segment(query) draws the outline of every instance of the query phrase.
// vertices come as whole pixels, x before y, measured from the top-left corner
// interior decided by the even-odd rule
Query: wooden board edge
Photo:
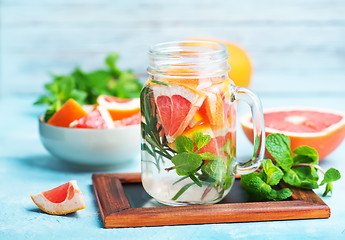
[[[141,177],[140,173],[106,173],[102,174],[93,174],[92,177],[94,190],[105,228],[139,227],[148,226],[182,225],[191,224],[203,224],[244,222],[308,219],[325,218],[330,218],[330,208],[312,191],[305,191],[301,194],[297,188],[293,190],[294,197],[292,201],[235,203],[214,205],[201,205],[170,207],[131,208],[123,190],[122,183],[137,183],[141,182]],[[125,200],[128,205],[116,209],[115,211],[110,209],[104,209],[102,198],[104,198],[104,192],[100,193],[99,189],[105,179],[118,182],[117,187],[121,190],[121,201]],[[119,200],[115,197],[112,200],[114,203]]]

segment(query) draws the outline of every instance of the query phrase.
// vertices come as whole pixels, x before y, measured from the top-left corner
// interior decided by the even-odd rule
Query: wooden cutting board
[[[192,224],[243,222],[284,220],[301,219],[326,218],[330,217],[330,208],[311,190],[303,190],[290,188],[293,193],[292,197],[288,200],[284,201],[254,202],[249,202],[248,197],[241,185],[239,179],[236,180],[232,189],[228,195],[220,202],[216,204],[210,205],[172,206],[166,206],[157,202],[146,193],[142,186],[140,173],[116,173],[112,174],[92,174],[93,187],[103,222],[106,228],[153,226]]]

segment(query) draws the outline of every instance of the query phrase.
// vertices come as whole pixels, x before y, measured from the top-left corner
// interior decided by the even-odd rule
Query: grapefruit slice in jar
[[[53,189],[36,194],[31,196],[32,199],[37,206],[43,211],[49,214],[56,215],[63,215],[77,211],[85,208],[85,206],[82,193],[78,187],[76,182],[77,181],[73,180],[68,182]]]
[[[132,116],[140,112],[140,99],[138,98],[126,99],[122,99],[117,97],[105,95],[100,95],[97,99],[98,104],[103,107],[107,109],[113,120],[114,121],[121,120]]]
[[[288,108],[273,108],[264,110],[264,117],[266,136],[272,133],[282,133],[288,136],[291,142],[291,150],[304,145],[315,148],[319,155],[319,159],[320,161],[337,148],[343,140],[345,136],[345,113],[329,110],[305,107],[290,107]],[[245,134],[250,141],[253,142],[253,132],[251,118],[249,115],[245,115],[241,120],[241,124]],[[267,149],[265,153],[269,156]]]
[[[167,86],[160,84],[152,84],[151,87],[153,94],[160,122],[161,123],[169,143],[173,142],[177,136],[181,134],[186,128],[203,102],[205,98],[205,94],[201,92],[187,86],[178,85],[174,84],[170,84]]]

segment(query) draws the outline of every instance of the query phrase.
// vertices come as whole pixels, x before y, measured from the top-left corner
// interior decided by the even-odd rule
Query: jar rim
[[[190,40],[186,41],[176,41],[164,42],[156,44],[150,47],[149,51],[149,55],[154,56],[169,56],[173,55],[171,51],[177,52],[183,48],[187,47],[200,48],[205,48],[208,46],[213,46],[217,48],[209,48],[209,51],[205,51],[203,52],[199,51],[194,53],[200,56],[201,55],[208,55],[220,53],[224,52],[224,50],[226,54],[227,48],[224,44],[210,41],[203,41]],[[188,54],[192,55],[194,54],[190,53]]]
[[[228,64],[228,54],[227,47],[223,44],[217,42],[207,41],[172,41],[170,42],[165,42],[154,45],[149,49],[149,54],[150,62],[147,70],[150,74],[161,75],[169,75],[176,78],[181,77],[193,77],[197,76],[202,77],[208,77],[214,75],[220,75],[224,74],[230,70],[230,66]],[[166,69],[177,69],[172,73]],[[179,71],[183,70],[190,69],[186,71]]]

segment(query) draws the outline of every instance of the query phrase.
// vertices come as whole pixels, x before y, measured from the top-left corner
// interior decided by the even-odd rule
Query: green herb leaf
[[[106,66],[107,66],[111,73],[115,75],[115,76],[119,76],[121,72],[117,67],[116,63],[120,56],[118,55],[120,54],[115,53],[111,53],[106,57],[105,62]]]
[[[176,200],[190,187],[196,183],[192,182],[190,183],[189,183],[182,187],[175,195],[172,199],[172,200]]]
[[[222,159],[218,161],[210,161],[205,163],[201,168],[204,173],[207,174],[208,177],[217,182],[221,182],[222,181],[222,177],[224,172],[226,173],[226,167]]]
[[[284,189],[276,190],[272,189],[268,196],[268,199],[275,201],[279,201],[284,200],[292,196],[292,193],[290,189],[288,188],[282,188]]]
[[[151,80],[151,82],[155,82],[154,83],[166,86],[170,86],[166,83],[161,81],[154,80]]]
[[[332,182],[339,180],[341,177],[340,172],[332,167],[325,172],[324,179],[322,180],[320,185],[327,183],[326,186],[325,190],[322,196],[326,196],[329,192],[332,193],[333,187]]]
[[[194,135],[194,140],[198,150],[207,145],[211,140],[211,136],[209,135],[202,135],[204,134],[200,131],[197,131]]]
[[[200,187],[202,187],[202,185],[198,178],[196,177],[192,174],[190,175],[189,176],[195,184],[199,186]]]
[[[282,189],[278,190],[272,189],[272,187],[266,183],[266,178],[265,173],[261,172],[260,173],[256,172],[253,173],[241,176],[241,183],[243,187],[244,187],[246,191],[253,200],[261,201],[266,200],[272,200],[277,201],[286,199],[292,195],[292,192],[287,188]]]
[[[318,184],[317,183],[318,179],[317,170],[313,167],[295,167],[297,168],[293,168],[286,172],[283,178],[284,181],[289,184],[296,187],[308,189],[314,189],[318,188]]]
[[[320,185],[324,185],[322,184],[333,182],[339,180],[341,177],[340,173],[337,169],[332,168],[328,169],[325,173],[324,178],[321,183]]]
[[[254,148],[253,157],[255,158],[257,152],[259,148],[260,143],[260,139],[259,136],[256,136],[254,142]]]
[[[189,152],[191,152],[191,154],[194,150],[194,144],[193,140],[185,136],[184,136],[181,135],[176,138],[175,145],[178,153]]]
[[[270,185],[276,185],[279,183],[282,178],[284,174],[282,170],[273,164],[271,160],[269,159],[264,159],[263,162],[263,169],[267,177],[267,178],[266,182]]]
[[[195,153],[183,152],[174,156],[171,160],[175,166],[174,168],[176,169],[176,173],[181,176],[189,175],[193,174],[199,169],[203,162],[202,158],[197,154]]]
[[[277,163],[284,171],[288,171],[292,166],[293,164],[293,160],[290,147],[290,141],[288,137],[282,134],[271,134],[267,136],[266,141],[266,147],[269,153],[273,156]]]
[[[294,160],[294,165],[301,163],[309,163],[317,165],[319,159],[317,151],[313,148],[306,146],[301,146],[297,148],[292,152],[297,155],[293,158]]]

